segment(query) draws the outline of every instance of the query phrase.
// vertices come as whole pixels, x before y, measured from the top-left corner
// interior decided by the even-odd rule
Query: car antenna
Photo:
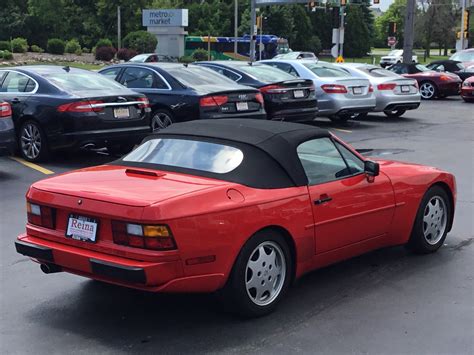
[[[70,72],[70,68],[67,64],[67,66],[65,66],[61,69],[63,69],[67,72]]]

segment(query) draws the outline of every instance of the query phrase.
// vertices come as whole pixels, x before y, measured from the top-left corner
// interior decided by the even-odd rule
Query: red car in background
[[[441,98],[455,95],[459,95],[462,80],[457,75],[446,72],[441,73],[436,71],[431,70],[420,64],[412,63],[408,64],[402,63],[397,63],[387,69],[408,78],[416,79],[418,83],[420,92],[422,98],[427,100],[437,98],[435,97]]]
[[[222,119],[193,121],[174,124],[147,138],[145,142],[126,156],[110,164],[63,174],[34,183],[27,192],[27,232],[19,236],[15,244],[17,252],[38,261],[45,273],[64,271],[107,282],[153,292],[213,292],[219,290],[234,311],[247,316],[260,316],[272,311],[293,280],[314,269],[382,247],[405,244],[417,253],[432,253],[440,248],[452,226],[456,199],[455,177],[451,174],[431,167],[385,160],[374,161],[366,159],[326,130],[294,123],[257,120]]]
[[[474,102],[474,76],[470,77],[463,82],[461,89],[461,97],[467,102]]]

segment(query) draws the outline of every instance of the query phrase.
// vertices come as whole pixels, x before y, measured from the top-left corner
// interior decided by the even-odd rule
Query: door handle
[[[314,201],[315,206],[316,205],[318,205],[331,201],[332,199],[332,198],[325,194],[320,196],[320,199]]]

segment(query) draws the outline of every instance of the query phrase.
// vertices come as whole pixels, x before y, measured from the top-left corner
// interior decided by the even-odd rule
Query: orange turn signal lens
[[[169,237],[172,235],[171,234],[167,226],[161,225],[144,225],[143,228],[143,235],[146,237]]]

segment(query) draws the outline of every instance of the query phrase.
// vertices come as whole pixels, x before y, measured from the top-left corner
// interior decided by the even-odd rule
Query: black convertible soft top
[[[147,137],[144,141],[157,138],[176,137],[195,140],[217,141],[222,144],[232,145],[244,151],[244,159],[241,165],[235,170],[225,174],[192,171],[171,167],[155,166],[160,169],[186,172],[235,182],[257,188],[279,188],[308,185],[308,181],[302,165],[297,155],[297,147],[303,142],[312,139],[331,136],[328,131],[308,125],[286,122],[249,119],[224,119],[220,120],[198,120],[174,124]],[[141,163],[126,162],[119,160],[120,165],[141,165]]]

